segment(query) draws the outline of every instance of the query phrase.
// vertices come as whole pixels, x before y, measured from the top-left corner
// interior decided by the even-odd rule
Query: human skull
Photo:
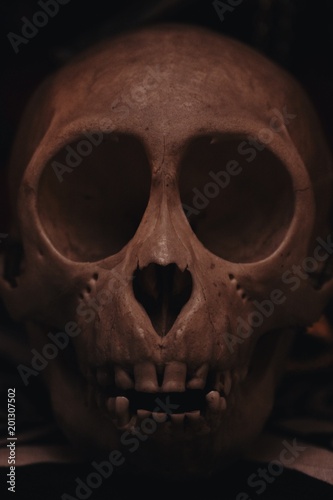
[[[332,294],[332,283],[327,264],[330,259],[329,220],[332,186],[331,158],[316,115],[306,95],[293,78],[264,57],[239,42],[201,28],[178,25],[161,25],[119,35],[85,52],[43,82],[28,104],[15,142],[9,168],[9,186],[12,209],[11,243],[21,250],[17,256],[10,253],[10,245],[1,257],[1,295],[12,317],[25,324],[33,350],[48,360],[42,371],[57,421],[72,443],[90,455],[119,449],[137,472],[175,477],[206,475],[241,455],[263,428],[273,406],[275,389],[282,376],[295,333],[319,318]]]

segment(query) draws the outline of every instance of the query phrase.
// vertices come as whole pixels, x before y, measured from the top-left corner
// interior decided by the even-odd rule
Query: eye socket
[[[81,262],[99,260],[118,252],[132,239],[139,225],[149,200],[150,184],[150,172],[148,160],[143,146],[137,138],[123,134],[102,136],[102,133],[90,133],[68,144],[51,159],[45,167],[40,180],[38,196],[38,210],[41,222],[47,235],[54,246],[63,255],[72,260]]]
[[[214,254],[229,261],[246,263],[259,261],[271,255],[279,246],[286,234],[294,212],[294,199],[292,181],[288,172],[278,158],[266,147],[260,150],[250,144],[246,138],[228,136],[211,142],[212,137],[198,137],[190,144],[183,158],[179,180],[180,193],[184,211],[195,234],[205,247]]]

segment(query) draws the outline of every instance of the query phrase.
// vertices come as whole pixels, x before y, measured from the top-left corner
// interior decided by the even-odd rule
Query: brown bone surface
[[[73,444],[92,454],[119,449],[137,471],[183,477],[193,474],[207,474],[241,454],[261,430],[271,412],[276,386],[283,371],[295,330],[308,326],[319,318],[332,293],[332,281],[326,270],[330,252],[317,241],[326,241],[330,233],[329,214],[331,199],[331,159],[316,115],[301,87],[285,72],[243,44],[197,27],[163,25],[120,35],[77,57],[42,84],[28,105],[15,142],[9,170],[9,184],[12,207],[11,240],[23,250],[14,263],[8,254],[2,255],[1,295],[11,315],[26,325],[32,347],[41,353],[53,335],[66,331],[71,340],[42,370],[58,423]]]

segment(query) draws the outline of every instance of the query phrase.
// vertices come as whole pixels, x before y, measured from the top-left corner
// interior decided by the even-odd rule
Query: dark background
[[[226,12],[224,22],[220,20],[211,0],[128,0],[115,2],[102,0],[69,0],[66,5],[60,5],[58,14],[49,20],[27,44],[20,44],[17,55],[6,35],[10,32],[21,35],[23,15],[31,21],[36,12],[42,10],[37,0],[5,0],[1,5],[1,40],[3,44],[1,87],[2,100],[0,152],[1,163],[0,170],[1,176],[0,206],[2,214],[0,221],[0,233],[6,230],[6,203],[4,187],[4,170],[15,131],[25,103],[38,83],[48,74],[64,62],[72,55],[105,35],[147,23],[170,21],[198,24],[235,37],[255,47],[286,68],[295,75],[307,90],[318,110],[331,143],[333,135],[332,125],[333,103],[332,93],[333,85],[333,2],[329,0],[317,2],[310,0],[244,0],[231,12]]]
[[[20,45],[17,55],[6,35],[10,32],[21,35],[23,15],[31,21],[36,12],[42,10],[37,0],[2,0],[0,12],[2,51],[0,87],[1,91],[0,138],[0,234],[8,232],[7,203],[5,183],[6,165],[16,129],[25,104],[33,91],[45,76],[67,61],[71,56],[103,37],[125,29],[153,22],[182,22],[206,26],[218,32],[230,35],[258,49],[288,70],[304,85],[322,120],[329,144],[333,145],[333,66],[332,62],[333,44],[333,0],[324,0],[317,2],[310,0],[245,0],[231,12],[226,12],[224,22],[220,19],[210,0],[131,0],[114,2],[102,0],[70,0],[67,5],[60,5],[58,14],[47,23],[29,43]],[[72,493],[73,480],[77,475],[84,476],[83,471],[61,466],[50,469],[43,466],[34,466],[21,470],[22,491],[34,491],[34,500],[45,497],[47,484],[51,484],[55,495],[47,494],[48,498],[59,498],[64,489],[64,483],[68,483],[67,491]],[[295,479],[288,470],[279,482],[262,497],[272,500],[301,498],[306,500],[331,498],[331,489],[326,485],[320,485],[326,491],[321,491],[317,483],[304,476]],[[237,469],[238,478],[236,484],[231,474],[229,487],[232,493],[229,498],[235,498],[242,487],[241,478],[247,478],[254,465],[244,464],[244,472]],[[223,498],[223,491],[217,477],[212,484],[218,493],[210,496],[207,492],[207,485],[195,485],[197,492],[191,498]],[[177,492],[166,489],[163,496],[160,488],[150,492],[149,497],[178,498]],[[112,497],[104,497],[101,490],[101,498],[119,499],[116,483]],[[137,493],[131,491],[126,498],[135,498]],[[297,483],[297,494],[293,491]],[[229,489],[226,481],[224,488]]]

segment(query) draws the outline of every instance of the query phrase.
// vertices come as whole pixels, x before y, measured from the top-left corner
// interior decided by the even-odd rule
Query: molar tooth
[[[188,381],[187,386],[188,389],[203,389],[205,386],[209,367],[208,363],[205,363],[199,367],[194,374],[194,376]]]
[[[129,401],[126,397],[120,396],[119,396],[115,398],[115,410],[117,421],[117,423],[118,427],[122,427],[128,423],[130,419],[129,406]]]
[[[115,372],[115,385],[120,388],[124,390],[132,389],[134,387],[134,383],[131,377],[127,371],[120,366],[116,364],[114,368]]]
[[[156,370],[155,365],[151,362],[143,362],[135,365],[134,368],[135,390],[143,392],[158,392],[158,386]]]
[[[185,391],[185,382],[187,370],[186,364],[181,362],[176,361],[172,361],[166,365],[164,373],[164,377],[162,387],[162,392],[181,392]]]

